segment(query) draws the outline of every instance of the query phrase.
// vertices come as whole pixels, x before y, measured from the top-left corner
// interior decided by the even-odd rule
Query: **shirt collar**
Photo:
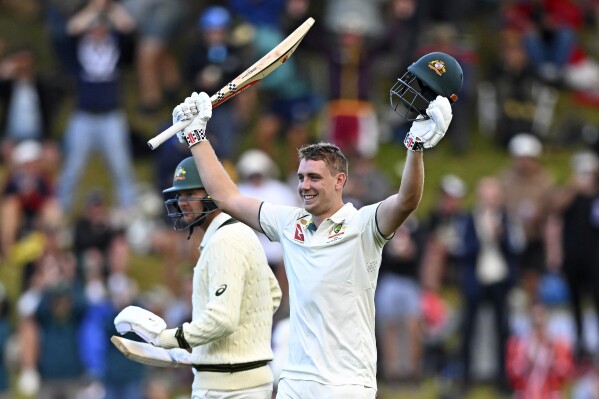
[[[342,222],[352,214],[355,210],[355,208],[352,203],[347,203],[329,218],[333,223],[338,224]]]
[[[310,217],[310,218],[307,225],[307,229],[310,231],[315,232],[317,229],[313,221],[312,217]]]
[[[214,218],[208,227],[201,242],[200,247],[200,251],[205,247],[212,236],[221,226],[224,223],[232,217],[224,212],[222,212]]]
[[[355,208],[352,203],[347,203],[342,207],[337,212],[327,219],[329,219],[335,224],[341,223],[355,211]],[[302,217],[310,216],[308,223],[306,228],[311,231],[316,231],[317,229],[312,218],[309,214]]]

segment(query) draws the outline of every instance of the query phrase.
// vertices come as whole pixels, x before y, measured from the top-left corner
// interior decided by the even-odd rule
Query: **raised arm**
[[[201,179],[207,190],[216,202],[218,207],[230,215],[258,231],[262,231],[259,224],[259,209],[262,202],[254,198],[243,196],[229,176],[220,162],[219,162],[213,149],[208,141],[203,141],[198,144],[191,147],[191,152],[199,172]]]
[[[452,113],[449,101],[445,97],[439,96],[431,102],[426,111],[430,119],[414,121],[410,130],[406,136],[404,143],[408,149],[405,165],[398,193],[389,197],[382,202],[377,211],[377,223],[382,234],[387,236],[394,232],[418,206],[422,196],[424,180],[424,173],[423,150],[435,146],[445,134],[452,118]]]
[[[206,125],[212,114],[212,106],[209,96],[203,92],[199,94],[195,93],[186,99],[186,102],[176,107],[173,113],[173,122],[192,120],[185,130],[178,134],[180,140],[185,142],[189,145],[202,181],[207,191],[216,202],[218,207],[230,215],[258,231],[262,231],[259,224],[259,212],[261,201],[241,195],[236,185],[231,179],[218,159],[210,143],[206,138]]]
[[[377,211],[377,222],[380,230],[383,235],[388,236],[396,230],[418,206],[420,202],[423,190],[424,177],[423,152],[408,151],[406,162],[402,175],[401,183],[398,193],[389,197],[382,202]]]
[[[110,23],[116,31],[126,34],[132,32],[135,27],[135,21],[121,5],[110,0],[90,0],[87,5],[67,22],[67,32],[71,35],[79,35],[86,31],[95,23],[100,19],[104,18],[106,23]]]

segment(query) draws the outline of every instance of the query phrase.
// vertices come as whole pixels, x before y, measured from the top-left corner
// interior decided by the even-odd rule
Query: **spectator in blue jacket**
[[[37,366],[41,379],[41,387],[38,395],[38,399],[54,399],[75,397],[83,389],[83,369],[80,355],[81,349],[77,336],[86,307],[83,295],[76,284],[66,281],[62,281],[47,289],[42,296],[38,307],[35,313],[35,320],[38,326],[39,350]]]
[[[88,379],[105,393],[104,399],[117,399],[121,398],[134,399],[143,399],[145,368],[142,364],[131,361],[121,354],[110,341],[111,336],[117,334],[113,321],[116,316],[124,307],[133,303],[136,290],[134,283],[126,276],[122,274],[114,274],[108,277],[108,296],[103,300],[92,304],[88,307],[82,323],[79,336],[80,342],[80,347],[85,347],[85,351],[82,351],[82,359]],[[125,338],[139,341],[141,339],[135,334],[127,334]]]
[[[499,389],[508,389],[505,374],[505,348],[509,336],[508,295],[516,279],[516,269],[517,255],[523,246],[523,233],[515,221],[508,216],[499,180],[493,177],[485,177],[479,181],[477,189],[477,200],[471,212],[465,216],[459,229],[463,244],[460,260],[462,283],[461,291],[464,296],[464,310],[462,338],[463,383],[467,389],[471,381],[471,355],[477,315],[481,303],[490,300],[495,318],[495,331],[497,331],[497,349],[496,383]]]

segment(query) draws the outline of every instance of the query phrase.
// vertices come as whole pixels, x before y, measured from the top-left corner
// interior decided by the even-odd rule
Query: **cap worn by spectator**
[[[353,12],[348,12],[347,15],[338,22],[337,27],[340,33],[349,33],[357,35],[365,35],[368,31],[368,27],[362,16],[360,14]]]
[[[466,193],[466,186],[462,179],[455,175],[450,174],[444,176],[441,180],[440,186],[442,191],[446,194],[456,198],[463,198]]]
[[[213,7],[208,7],[200,17],[198,24],[200,28],[205,30],[218,29],[227,29],[231,21],[231,17],[230,14],[226,8],[219,6],[211,6]]]
[[[577,153],[573,155],[571,162],[571,166],[574,172],[579,175],[590,174],[594,173],[599,171],[599,157],[595,153],[588,151],[583,151]]]
[[[246,179],[253,175],[260,175],[267,177],[274,178],[278,173],[277,167],[270,157],[263,151],[255,149],[251,149],[242,154],[236,166],[240,177]]]
[[[519,133],[513,137],[510,141],[508,145],[509,152],[511,156],[516,157],[529,157],[536,158],[540,156],[542,152],[543,148],[542,144],[538,138],[531,134],[527,133]]]
[[[14,165],[20,165],[38,160],[41,158],[42,153],[42,149],[41,144],[36,141],[32,140],[27,140],[18,144],[13,150],[11,158]]]

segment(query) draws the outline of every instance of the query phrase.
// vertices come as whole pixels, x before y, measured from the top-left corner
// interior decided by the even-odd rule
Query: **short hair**
[[[336,145],[328,143],[321,142],[316,144],[303,145],[298,151],[298,156],[299,160],[323,160],[328,167],[332,175],[339,173],[344,173],[348,178],[348,160],[342,152]]]

